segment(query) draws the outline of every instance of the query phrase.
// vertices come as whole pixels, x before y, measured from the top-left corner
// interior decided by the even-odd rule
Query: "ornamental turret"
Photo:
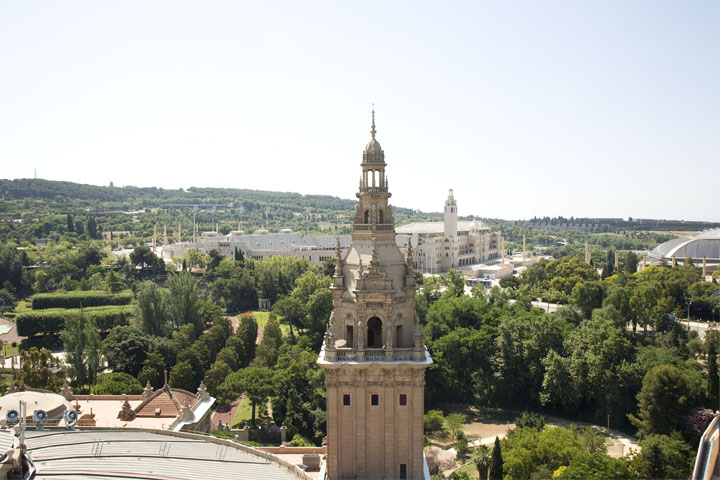
[[[426,350],[423,329],[415,310],[416,281],[412,258],[412,247],[405,256],[397,246],[388,186],[384,153],[377,140],[373,109],[370,141],[363,151],[358,199],[354,220],[351,244],[343,256],[338,243],[332,287],[334,307],[328,325],[318,363],[326,371],[328,447],[327,456],[327,474],[330,479],[355,478],[423,478],[424,370],[433,362]]]

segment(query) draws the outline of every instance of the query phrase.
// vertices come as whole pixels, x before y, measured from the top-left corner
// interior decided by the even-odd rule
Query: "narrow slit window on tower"
[[[374,406],[378,406],[379,404],[379,395],[377,394],[372,394],[371,397],[371,405]]]
[[[407,477],[407,471],[406,464],[400,464],[400,479],[406,479]]]
[[[399,397],[399,405],[402,406],[406,406],[407,404],[407,395],[405,394],[400,394]]]
[[[350,406],[350,395],[348,394],[343,394],[343,405],[346,406]]]
[[[367,209],[364,214],[364,223],[367,224],[369,223],[369,212]]]
[[[354,343],[353,332],[353,326],[347,325],[346,328],[346,347],[353,348]]]

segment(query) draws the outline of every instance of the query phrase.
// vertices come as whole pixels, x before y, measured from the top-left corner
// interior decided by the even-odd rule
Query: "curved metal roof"
[[[38,431],[27,430],[26,444],[37,471],[36,479],[142,479],[155,480],[172,478],[176,480],[206,478],[256,480],[298,480],[299,475],[272,460],[273,456],[255,451],[249,448],[212,438],[194,435],[171,436],[164,432],[153,431],[113,430],[94,429],[79,431],[49,430]]]
[[[704,256],[708,259],[720,259],[720,229],[713,229],[699,232],[686,236],[670,240],[660,245],[651,251],[650,255],[657,258],[664,258],[669,259],[674,256],[678,259],[682,259],[690,257],[701,261]]]

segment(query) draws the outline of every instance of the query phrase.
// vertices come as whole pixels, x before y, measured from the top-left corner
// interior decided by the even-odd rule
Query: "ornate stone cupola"
[[[356,195],[359,200],[354,221],[353,240],[362,238],[369,239],[374,235],[383,234],[394,234],[394,220],[388,201],[391,196],[388,190],[388,180],[385,174],[385,166],[384,153],[379,143],[375,138],[376,132],[373,109],[373,116],[371,132],[372,138],[365,148],[361,165],[362,169],[359,190]]]
[[[425,338],[415,310],[416,281],[412,263],[412,247],[404,256],[396,244],[394,223],[385,168],[385,156],[376,137],[375,119],[373,111],[370,141],[363,152],[362,171],[352,235],[352,243],[343,256],[338,243],[332,287],[334,309],[328,325],[318,363],[326,371],[328,441],[327,470],[329,479],[398,478],[423,478],[424,371],[432,362],[424,343]]]

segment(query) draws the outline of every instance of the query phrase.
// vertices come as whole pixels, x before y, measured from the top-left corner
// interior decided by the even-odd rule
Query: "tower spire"
[[[374,103],[371,105],[373,106],[372,111],[372,124],[371,131],[372,139],[375,139],[376,130],[375,123],[375,118]]]

